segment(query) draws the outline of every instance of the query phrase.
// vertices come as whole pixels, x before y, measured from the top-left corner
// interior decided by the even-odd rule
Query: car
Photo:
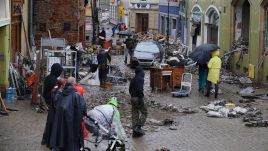
[[[149,68],[153,66],[155,62],[161,62],[163,57],[163,49],[159,43],[155,41],[151,40],[147,41],[145,41],[139,42],[136,46],[134,50],[133,55],[131,59],[130,65],[133,67],[137,66],[138,63],[140,66]]]

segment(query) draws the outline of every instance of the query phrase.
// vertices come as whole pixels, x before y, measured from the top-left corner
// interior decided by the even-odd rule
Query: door
[[[148,27],[149,21],[148,23],[149,15],[150,14],[144,13],[137,13],[136,16],[136,30],[134,31],[139,32],[146,32],[148,31]]]

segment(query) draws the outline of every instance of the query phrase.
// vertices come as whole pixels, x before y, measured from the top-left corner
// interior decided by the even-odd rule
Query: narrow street
[[[200,106],[208,104],[209,101],[214,101],[213,97],[209,98],[205,97],[197,91],[197,84],[196,75],[193,81],[193,90],[189,97],[177,98],[172,97],[170,92],[152,93],[149,84],[149,70],[146,70],[145,83],[145,93],[146,101],[149,106],[149,116],[145,125],[146,135],[140,138],[132,138],[130,129],[131,119],[131,108],[129,100],[128,87],[129,84],[115,86],[111,89],[103,89],[96,86],[90,86],[84,85],[86,92],[85,98],[87,102],[88,110],[97,105],[106,103],[105,99],[115,95],[118,98],[122,115],[122,122],[128,136],[127,145],[127,150],[136,151],[154,151],[162,147],[166,147],[172,151],[258,151],[268,151],[268,128],[249,128],[245,126],[241,118],[236,118],[232,119],[226,118],[215,118],[207,117],[205,113],[199,109]],[[22,101],[18,100],[11,104],[6,104],[10,108],[16,108],[20,111],[10,113],[10,116],[0,116],[0,151],[16,150],[39,151],[47,151],[46,147],[41,145],[41,140],[47,113],[37,113],[34,107],[30,105],[30,101]],[[238,86],[221,83],[220,88],[222,91],[218,99],[226,99],[240,105],[237,101],[241,98],[235,93],[240,90]],[[189,107],[197,111],[197,113],[189,114],[169,111],[162,108],[164,106],[170,104],[179,108],[185,107]],[[253,105],[261,109],[265,119],[268,118],[268,100],[257,100]],[[123,56],[112,56],[112,64],[120,65],[121,71],[130,72],[134,71],[123,64]],[[154,121],[162,121],[166,119],[171,119],[176,125],[176,130],[171,130],[169,124],[160,126]],[[103,150],[106,142],[104,140],[97,149],[90,143],[85,143],[94,151],[99,151]],[[259,91],[268,91],[263,89],[259,89]]]

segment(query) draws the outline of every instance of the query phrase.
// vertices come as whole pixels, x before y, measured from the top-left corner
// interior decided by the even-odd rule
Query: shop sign
[[[151,8],[150,4],[144,3],[138,3],[133,6],[137,9],[150,9]]]

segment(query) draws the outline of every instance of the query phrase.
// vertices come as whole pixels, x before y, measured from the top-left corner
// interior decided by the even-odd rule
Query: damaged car
[[[134,67],[138,64],[142,66],[142,67],[146,67],[149,68],[153,66],[155,62],[161,62],[163,57],[164,51],[160,44],[159,43],[152,40],[148,40],[150,41],[143,41],[138,43],[135,48],[134,51],[133,55],[131,59],[130,65],[133,67]]]

